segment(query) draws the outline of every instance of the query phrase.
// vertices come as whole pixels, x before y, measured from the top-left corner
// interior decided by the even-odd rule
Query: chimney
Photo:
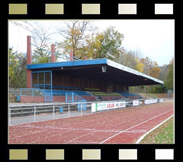
[[[27,64],[32,64],[32,58],[31,43],[31,36],[27,36]],[[27,69],[27,88],[32,88],[31,75],[31,70]]]
[[[71,49],[70,54],[70,61],[74,61],[73,58],[73,51]]]
[[[56,56],[52,54],[51,55],[51,62],[55,62],[56,60]],[[51,46],[51,52],[54,53],[55,53],[55,45],[53,43]]]
[[[31,36],[27,36],[27,64],[32,64],[32,57],[31,44]]]

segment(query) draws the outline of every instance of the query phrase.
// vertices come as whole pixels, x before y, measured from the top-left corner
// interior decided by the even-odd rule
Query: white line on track
[[[77,137],[71,140],[64,143],[65,144],[73,141],[82,137],[86,136],[95,132],[97,131],[93,131],[93,132],[88,133]]]
[[[144,140],[144,137],[154,130],[160,126],[168,120],[174,116],[175,115],[173,115],[169,117],[165,120],[150,130],[140,137],[136,142],[136,144],[139,144],[140,143],[143,138]]]
[[[22,135],[19,136],[11,137],[8,139],[12,139],[10,140],[20,138],[28,135],[32,135],[44,132],[49,131],[47,130],[43,130],[41,131],[34,131],[36,132],[29,134],[31,133]]]
[[[60,133],[60,132],[56,134],[52,135],[48,137],[43,138],[30,142],[30,144],[37,142],[41,140],[42,140],[52,137],[63,134],[68,132],[70,131],[65,131],[67,132]]]
[[[37,128],[46,129],[50,129],[65,130],[71,130],[76,131],[74,130],[85,131],[95,131],[110,132],[119,132],[119,130],[109,130],[95,129],[88,129],[74,128],[66,128],[62,127],[64,128],[60,127],[62,128],[56,127],[45,126],[47,127],[35,126],[28,125],[24,126],[25,127],[28,128],[26,127],[33,128]],[[23,126],[19,126],[19,127],[23,127]]]
[[[108,140],[124,132],[135,133],[140,133],[137,131],[127,131],[130,129],[146,122],[153,119],[166,113],[170,111],[172,111],[173,110],[169,110],[169,111],[167,111],[163,113],[149,119],[136,125],[129,128],[121,131],[119,130],[109,130],[93,129],[82,129],[63,127],[57,128],[59,127],[50,126],[52,127],[48,126],[44,127],[34,126],[29,125],[30,123],[27,125],[15,125],[15,127],[27,127],[36,128],[49,129],[47,130],[52,129],[64,130],[68,130],[62,133],[65,133],[69,131],[76,130],[80,131],[78,130],[82,131],[80,130],[87,131],[92,131],[86,134],[84,134],[76,138],[77,139],[81,137],[86,136],[95,132],[100,132],[98,131],[105,132],[117,133],[112,136],[101,142],[102,143],[103,143]],[[32,133],[33,134],[44,132],[46,130],[41,131]],[[24,135],[20,136],[16,136],[19,137],[17,138],[22,137],[27,135]],[[76,139],[73,139],[67,142],[66,143],[70,142]],[[55,136],[59,134],[57,134],[52,135]],[[104,117],[106,118],[109,116]],[[35,140],[38,141],[40,140]],[[10,139],[12,139],[11,137]],[[35,142],[34,140],[33,142]]]
[[[101,144],[116,136],[130,129],[140,125],[149,121],[160,116],[165,114],[171,111],[172,111],[174,110],[169,110],[165,112],[160,114],[145,121],[135,125],[131,127],[117,133],[104,140],[99,144]]]

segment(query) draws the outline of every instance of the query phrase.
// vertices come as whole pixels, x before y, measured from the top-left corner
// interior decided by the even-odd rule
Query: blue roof
[[[36,64],[29,64],[27,65],[27,69],[37,69],[50,68],[65,67],[77,66],[92,65],[107,64],[107,59],[98,59],[94,60],[85,60],[77,61],[61,62],[46,63]]]

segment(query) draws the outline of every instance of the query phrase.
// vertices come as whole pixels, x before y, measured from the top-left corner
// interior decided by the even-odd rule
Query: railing
[[[9,118],[9,126],[26,123],[42,121],[51,120],[69,117],[77,116],[86,115],[91,113],[91,102],[84,102],[86,103],[80,102],[76,102],[78,103],[60,103],[54,104],[50,103],[40,104],[32,104],[26,105],[28,104],[18,105],[13,105],[9,106],[9,114],[8,112]],[[85,108],[83,108],[83,104],[87,104],[85,106]],[[78,108],[78,104],[80,104],[79,106],[79,110]]]
[[[67,103],[73,103],[77,102],[78,111],[81,111],[82,114],[82,110],[86,110],[86,101],[88,100],[86,100],[82,97],[73,92],[68,92],[64,95],[67,96],[65,98]]]
[[[41,89],[37,88],[20,88],[20,96],[44,96],[45,94]]]
[[[53,100],[53,94],[51,93],[45,93],[44,100],[46,102],[52,102]]]
[[[66,102],[68,103],[72,103],[80,101],[85,102],[87,101],[82,97],[73,92],[66,92]]]
[[[8,110],[8,114],[9,126],[14,125],[26,123],[34,122],[57,119],[69,117],[78,116],[90,114],[92,113],[91,109],[92,105],[92,102],[86,102],[83,100],[78,100],[78,102],[68,103],[50,103],[32,104],[28,104],[10,105]],[[126,105],[126,107],[137,106],[141,105],[142,104],[152,104],[162,102],[166,101],[165,100],[164,98],[158,99],[147,100],[143,99],[132,100],[130,99],[124,98],[120,100],[107,102],[108,101],[98,103],[110,103],[111,105],[111,102],[116,103],[125,101]],[[94,104],[97,102],[93,102]]]

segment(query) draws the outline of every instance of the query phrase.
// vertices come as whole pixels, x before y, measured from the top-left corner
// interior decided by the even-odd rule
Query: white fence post
[[[53,120],[55,117],[55,104],[53,104]]]
[[[68,117],[70,117],[70,104],[68,104]]]
[[[82,109],[83,105],[82,107],[82,101],[81,104],[81,117],[82,115]]]
[[[36,106],[34,104],[34,122],[36,122]]]

